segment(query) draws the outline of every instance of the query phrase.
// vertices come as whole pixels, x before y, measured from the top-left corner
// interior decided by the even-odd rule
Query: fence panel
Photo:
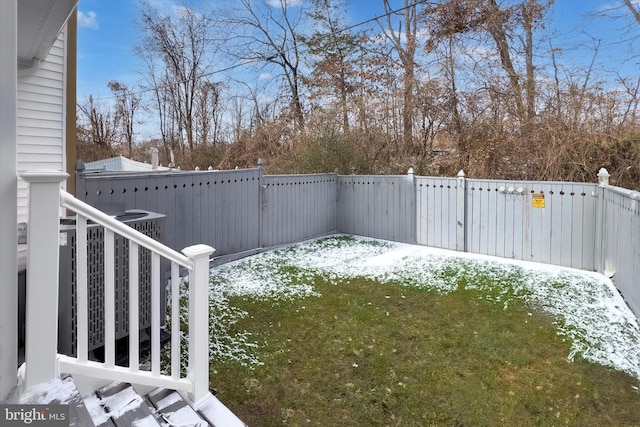
[[[289,243],[314,237],[336,231],[336,183],[337,179],[335,174],[313,174],[309,175],[272,175],[263,177],[262,194],[262,245],[266,247]]]
[[[111,204],[123,203],[126,209],[141,209],[166,214],[166,227],[165,244],[175,250],[199,243],[203,243],[216,248],[216,255],[221,255],[241,252],[259,247],[259,212],[257,205],[259,198],[259,185],[261,174],[259,169],[224,171],[205,171],[157,174],[105,174],[81,176],[82,185],[78,188],[84,188],[85,192],[77,196],[92,205],[101,208]]]
[[[466,214],[467,220],[465,234],[468,252],[497,256],[503,256],[508,258],[525,259],[526,249],[528,245],[527,236],[524,232],[528,227],[529,219],[526,214],[524,201],[525,197],[525,184],[521,182],[466,179]],[[522,189],[518,194],[517,189]]]
[[[410,243],[415,243],[415,191],[413,174],[405,176],[340,176],[338,180],[338,196],[337,211],[338,231],[345,233]]]
[[[594,237],[596,200],[592,195],[595,189],[595,184],[548,182],[503,181],[468,179],[466,183],[467,207],[467,224],[466,233],[467,247],[470,252],[592,270],[594,261]]]
[[[631,308],[636,314],[640,316],[640,287],[638,280],[640,273],[640,194],[615,187],[606,187],[604,194],[605,207],[604,236],[604,270],[606,274],[613,275],[613,280]]]
[[[336,174],[313,174],[311,175],[276,175],[264,176],[261,189],[262,195],[261,213],[262,217],[262,246],[268,247],[307,239],[336,231]]]
[[[416,177],[416,240],[418,244],[454,250],[457,250],[457,235],[459,228],[457,224],[457,193],[458,189],[456,178],[450,178]]]

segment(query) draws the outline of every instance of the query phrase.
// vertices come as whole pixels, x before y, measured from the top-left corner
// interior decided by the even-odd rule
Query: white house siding
[[[18,174],[25,170],[46,169],[61,171],[66,170],[65,159],[64,131],[65,115],[65,52],[64,31],[62,31],[45,59],[41,61],[39,68],[29,75],[18,75],[17,111],[17,168]],[[28,189],[26,183],[19,178],[18,183],[18,222],[23,222],[27,220],[27,209]]]

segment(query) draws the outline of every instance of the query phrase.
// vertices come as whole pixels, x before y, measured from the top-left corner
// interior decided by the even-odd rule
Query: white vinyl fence
[[[640,285],[636,284],[640,266],[640,194],[608,185],[608,173],[602,169],[598,175],[599,183],[487,180],[466,178],[462,170],[457,177],[415,177],[413,171],[401,176],[364,176],[328,174],[264,176],[261,166],[254,169],[227,171],[160,173],[143,175],[117,174],[78,175],[78,196],[96,207],[106,203],[124,203],[127,209],[143,209],[166,214],[166,244],[174,249],[200,242],[216,247],[221,256],[276,246],[336,232],[370,237],[602,272],[611,275],[635,312],[640,314]]]
[[[296,175],[266,176],[262,177],[261,195],[260,204],[261,247],[270,247],[302,240],[336,231],[336,188],[337,178],[335,174],[312,174],[310,175]]]
[[[601,264],[594,269],[613,277],[613,281],[624,296],[627,302],[637,316],[640,316],[640,193],[634,192],[620,188],[607,186],[602,188],[600,193],[603,200],[602,207],[601,235],[600,244],[596,249]]]

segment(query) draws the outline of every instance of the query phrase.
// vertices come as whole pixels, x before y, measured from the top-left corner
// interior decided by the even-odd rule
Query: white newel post
[[[193,389],[189,397],[196,408],[210,395],[209,390],[209,294],[208,290],[209,282],[209,258],[214,252],[213,248],[204,244],[199,244],[182,249],[183,254],[193,262],[194,268],[189,274],[189,361],[188,376],[193,383]]]
[[[27,256],[26,309],[25,377],[23,386],[27,388],[54,379],[57,374],[56,362],[57,356],[58,316],[59,243],[60,203],[60,184],[70,176],[62,171],[41,171],[24,172],[21,176],[29,185],[28,246]]]

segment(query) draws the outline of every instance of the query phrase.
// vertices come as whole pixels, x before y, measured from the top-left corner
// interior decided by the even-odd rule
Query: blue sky
[[[91,93],[96,99],[108,98],[112,95],[107,87],[107,81],[115,80],[132,86],[141,79],[137,71],[139,65],[133,52],[133,47],[140,37],[138,29],[134,23],[138,16],[138,2],[134,0],[80,0],[78,8],[78,102],[86,100]],[[543,30],[557,36],[558,44],[571,49],[565,59],[575,62],[576,66],[588,66],[593,54],[592,47],[598,39],[602,40],[596,66],[600,70],[621,70],[637,77],[640,68],[638,54],[640,50],[638,36],[632,47],[628,41],[633,37],[631,31],[640,34],[640,28],[628,15],[628,11],[622,5],[622,0],[556,0],[551,12],[552,23]],[[348,21],[353,24],[378,16],[383,12],[382,0],[350,0]],[[153,4],[171,7],[173,0],[152,0]],[[618,16],[626,13],[626,17],[619,18],[596,16],[601,10],[606,10],[610,16]],[[392,0],[391,4],[399,8],[403,6],[403,0]],[[292,0],[298,3],[309,0]],[[214,3],[222,0],[209,0]]]

